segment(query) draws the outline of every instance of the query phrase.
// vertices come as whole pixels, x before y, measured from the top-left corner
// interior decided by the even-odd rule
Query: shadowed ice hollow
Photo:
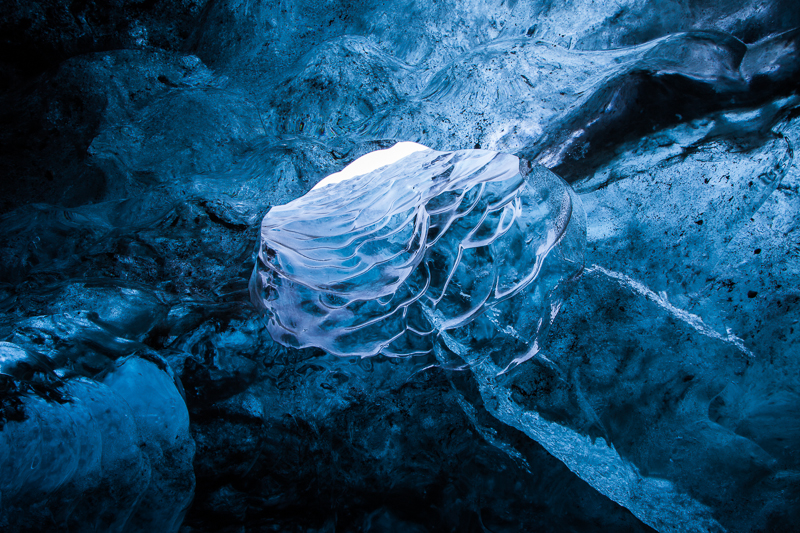
[[[537,337],[544,332],[559,308],[565,282],[581,273],[586,235],[585,216],[579,201],[567,183],[543,167],[530,165],[513,155],[484,150],[436,151],[408,141],[361,157],[343,170],[324,179],[307,194],[287,204],[271,208],[262,222],[257,266],[250,283],[252,300],[269,315],[268,330],[280,344],[298,347],[317,346],[335,355],[371,355],[404,356],[430,353],[441,333],[471,345],[487,341],[488,323],[495,325],[518,344],[498,364],[520,363],[538,352]]]

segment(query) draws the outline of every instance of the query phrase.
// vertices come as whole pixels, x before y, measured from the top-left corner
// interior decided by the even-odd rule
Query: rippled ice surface
[[[268,329],[273,339],[289,347],[317,346],[334,355],[402,357],[431,354],[440,338],[463,337],[468,345],[487,343],[495,327],[513,337],[520,346],[495,351],[495,359],[516,365],[536,355],[539,341],[567,293],[567,287],[582,271],[586,235],[584,210],[568,185],[541,166],[531,167],[514,156],[482,150],[440,152],[407,142],[386,150],[373,152],[353,162],[342,172],[356,176],[329,176],[301,198],[271,209],[262,222],[257,267],[251,281],[251,295],[256,306],[269,313]],[[387,165],[409,143],[415,152]],[[370,156],[377,160],[371,165],[361,165]]]
[[[733,531],[790,531],[800,519],[800,259],[800,174],[794,153],[800,136],[796,15],[781,2],[645,6],[634,3],[545,5],[409,2],[388,8],[295,2],[209,2],[194,21],[181,52],[155,39],[162,27],[151,26],[118,50],[71,56],[18,90],[4,91],[3,165],[11,178],[0,226],[0,528],[11,531]],[[408,140],[428,147],[377,171],[337,183],[314,185],[363,156]]]

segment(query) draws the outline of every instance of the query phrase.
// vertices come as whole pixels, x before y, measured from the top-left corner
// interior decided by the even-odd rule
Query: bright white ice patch
[[[369,173],[380,168],[394,163],[414,153],[431,149],[420,144],[412,142],[399,142],[390,148],[382,150],[378,150],[364,155],[351,163],[341,171],[328,176],[315,185],[312,189],[317,189],[362,175]]]

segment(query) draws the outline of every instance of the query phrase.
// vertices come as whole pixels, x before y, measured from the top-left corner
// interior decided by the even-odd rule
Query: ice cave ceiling
[[[0,0],[0,531],[238,532],[789,532],[800,523],[800,171],[794,152],[800,141],[800,11],[795,0],[563,0],[404,0],[393,2],[330,0]],[[413,153],[339,183],[314,185],[364,156],[403,142],[423,145]]]

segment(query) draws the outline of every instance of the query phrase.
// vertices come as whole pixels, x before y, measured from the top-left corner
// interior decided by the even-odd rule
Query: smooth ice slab
[[[268,331],[281,344],[301,347],[316,346],[336,355],[374,355],[403,356],[429,353],[442,333],[447,331],[448,349],[459,354],[453,343],[469,345],[490,341],[480,324],[493,324],[519,344],[502,362],[520,362],[536,354],[537,340],[557,311],[564,280],[572,279],[582,270],[585,235],[584,213],[568,184],[542,167],[532,167],[511,155],[482,150],[439,152],[414,143],[401,143],[390,149],[367,154],[340,172],[326,178],[303,197],[271,209],[263,219],[257,265],[250,284],[253,303],[269,314]]]

